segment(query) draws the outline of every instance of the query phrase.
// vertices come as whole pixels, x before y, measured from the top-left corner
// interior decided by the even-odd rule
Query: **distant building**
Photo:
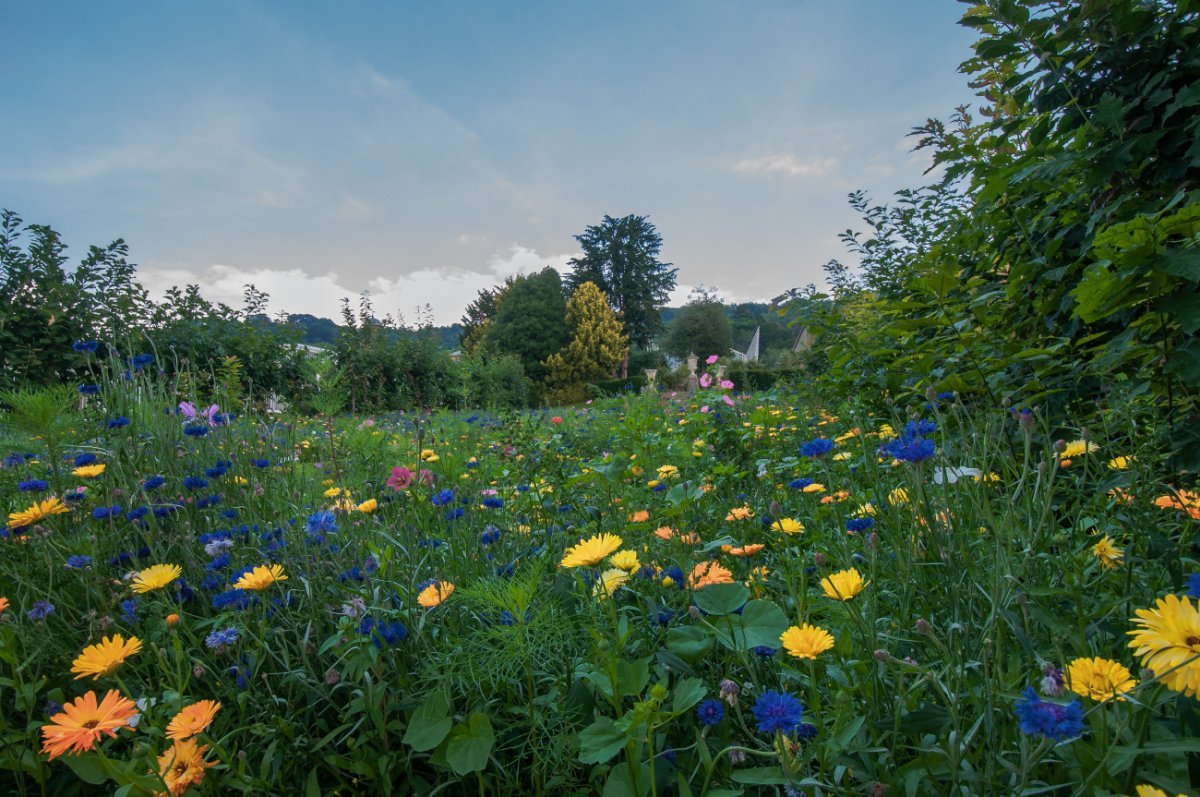
[[[760,354],[760,343],[761,327],[756,327],[756,330],[745,352],[741,352],[733,349],[732,353],[735,360],[745,362],[758,362]]]

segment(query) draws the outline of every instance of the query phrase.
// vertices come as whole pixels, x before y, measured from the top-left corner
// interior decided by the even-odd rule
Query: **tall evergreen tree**
[[[610,304],[617,313],[632,344],[645,347],[662,328],[658,308],[665,303],[676,282],[677,269],[658,259],[662,244],[661,236],[646,216],[629,215],[618,219],[606,215],[599,225],[589,226],[582,234],[575,236],[583,251],[583,255],[569,261],[573,269],[567,281],[570,288],[575,289],[587,282],[593,282],[607,297]]]
[[[494,320],[488,326],[483,336],[483,345],[518,356],[528,376],[535,382],[540,382],[547,375],[543,362],[567,343],[569,335],[566,319],[566,302],[563,295],[561,277],[553,268],[547,267],[535,274],[519,277],[513,282],[499,306]]]
[[[625,358],[627,351],[627,340],[623,333],[621,322],[616,317],[600,289],[593,282],[585,282],[574,291],[567,305],[567,319],[572,331],[572,339],[565,349],[550,356],[544,363],[547,369],[547,383],[554,387],[584,383],[592,380],[611,377],[614,370]]]

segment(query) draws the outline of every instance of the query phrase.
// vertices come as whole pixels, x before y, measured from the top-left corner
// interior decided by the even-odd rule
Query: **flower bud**
[[[740,688],[737,683],[729,679],[723,679],[719,685],[719,696],[731,706],[736,707],[738,703],[738,696],[740,692]]]
[[[1054,442],[1053,446],[1054,452],[1061,454],[1066,448],[1067,444],[1065,440],[1059,439]]]
[[[166,616],[165,622],[168,627],[173,627],[177,625],[180,620],[180,616],[176,613],[171,613]]]
[[[923,634],[931,633],[932,627],[928,621],[923,618],[919,618],[916,622],[915,626],[917,631]]]
[[[821,566],[826,565],[827,559],[820,551],[814,553],[813,558],[814,562],[817,566]]]
[[[337,684],[341,678],[340,674],[335,668],[329,668],[325,674],[325,683],[330,686]]]

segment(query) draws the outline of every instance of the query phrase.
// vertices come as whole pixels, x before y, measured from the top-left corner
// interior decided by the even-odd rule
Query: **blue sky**
[[[592,2],[451,3],[283,2],[16,2],[5,4],[6,42],[0,61],[6,79],[4,146],[0,148],[0,205],[61,231],[77,257],[90,244],[125,237],[148,288],[198,281],[211,298],[234,302],[247,281],[269,291],[278,310],[336,316],[339,297],[370,290],[380,311],[404,313],[431,302],[437,323],[455,321],[476,292],[513,273],[564,264],[577,250],[572,236],[607,215],[646,214],[664,237],[663,257],[679,267],[680,298],[697,283],[717,287],[729,298],[766,300],[791,287],[821,280],[821,264],[844,253],[836,234],[856,223],[844,196],[860,187],[880,198],[921,181],[927,157],[909,152],[908,129],[974,98],[956,67],[969,53],[971,34],[956,24],[964,5],[946,0]]]

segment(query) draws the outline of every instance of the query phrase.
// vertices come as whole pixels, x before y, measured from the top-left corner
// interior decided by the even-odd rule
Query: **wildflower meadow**
[[[123,358],[89,352],[91,381],[81,387],[8,392],[0,497],[8,519],[0,544],[0,790],[14,794],[540,794],[673,795],[1186,794],[1200,749],[1200,615],[1194,547],[1200,495],[1154,477],[1159,440],[1132,410],[1115,407],[1090,429],[1051,427],[1035,408],[997,408],[950,393],[911,395],[882,416],[795,385],[749,394],[715,375],[692,396],[650,390],[553,411],[270,415],[183,392],[150,355]]]

